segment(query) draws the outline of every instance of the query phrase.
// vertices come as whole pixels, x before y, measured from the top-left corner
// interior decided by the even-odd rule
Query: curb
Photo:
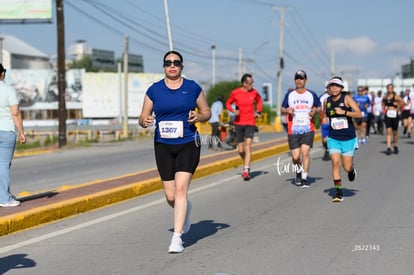
[[[21,212],[0,217],[0,236],[2,236],[61,219],[126,200],[130,199],[162,189],[162,181],[157,177],[146,180],[135,182],[108,190],[100,191],[92,194],[84,195],[74,198],[34,208]],[[199,166],[193,176],[193,180],[200,178],[242,165],[242,161],[239,156],[235,156],[222,160]],[[254,151],[252,154],[252,161],[256,161],[289,151],[287,142],[282,144]],[[321,140],[321,135],[316,133],[314,143]],[[72,190],[78,187],[73,187]]]

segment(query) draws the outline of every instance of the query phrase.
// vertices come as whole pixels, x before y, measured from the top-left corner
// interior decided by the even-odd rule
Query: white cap
[[[344,88],[344,84],[342,80],[338,78],[331,78],[333,79],[329,80],[328,85],[329,86],[333,84],[341,86],[343,88]]]

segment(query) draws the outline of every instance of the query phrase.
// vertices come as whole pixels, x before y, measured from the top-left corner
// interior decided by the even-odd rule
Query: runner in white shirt
[[[406,133],[408,138],[411,138],[412,126],[412,119],[411,115],[412,107],[412,102],[410,96],[410,90],[411,89],[407,88],[404,93],[403,99],[404,103],[402,110],[401,116],[402,122],[404,129],[404,136]]]
[[[376,97],[374,99],[373,111],[375,119],[375,121],[377,125],[376,130],[377,128],[377,133],[383,135],[384,133],[384,114],[382,108],[383,95],[381,90],[380,89],[377,93]]]

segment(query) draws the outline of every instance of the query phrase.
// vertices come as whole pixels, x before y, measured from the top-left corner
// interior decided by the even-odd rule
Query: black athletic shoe
[[[391,155],[391,148],[387,148],[386,154],[389,155]]]
[[[353,182],[355,179],[357,175],[357,173],[355,167],[353,167],[352,171],[348,172],[348,178],[350,182]]]
[[[296,173],[296,176],[295,183],[297,186],[301,186],[302,184],[302,173],[300,172],[301,173]]]
[[[394,146],[394,154],[398,154],[399,152],[398,147],[396,146]]]
[[[301,182],[301,188],[309,188],[310,186],[306,179],[302,179]]]
[[[342,202],[343,200],[343,195],[341,189],[337,189],[336,191],[336,195],[335,196],[332,200],[332,202]]]

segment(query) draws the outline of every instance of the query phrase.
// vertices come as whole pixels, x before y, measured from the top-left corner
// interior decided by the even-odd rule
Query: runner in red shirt
[[[226,107],[228,111],[235,114],[235,119],[234,121],[239,154],[243,161],[243,167],[242,178],[246,181],[250,179],[251,146],[253,139],[254,133],[256,130],[256,118],[262,113],[262,100],[258,91],[253,88],[253,78],[251,74],[244,74],[241,79],[242,86],[233,90],[230,94],[226,102]],[[256,107],[257,112],[254,111]],[[234,103],[235,107],[232,106]]]

